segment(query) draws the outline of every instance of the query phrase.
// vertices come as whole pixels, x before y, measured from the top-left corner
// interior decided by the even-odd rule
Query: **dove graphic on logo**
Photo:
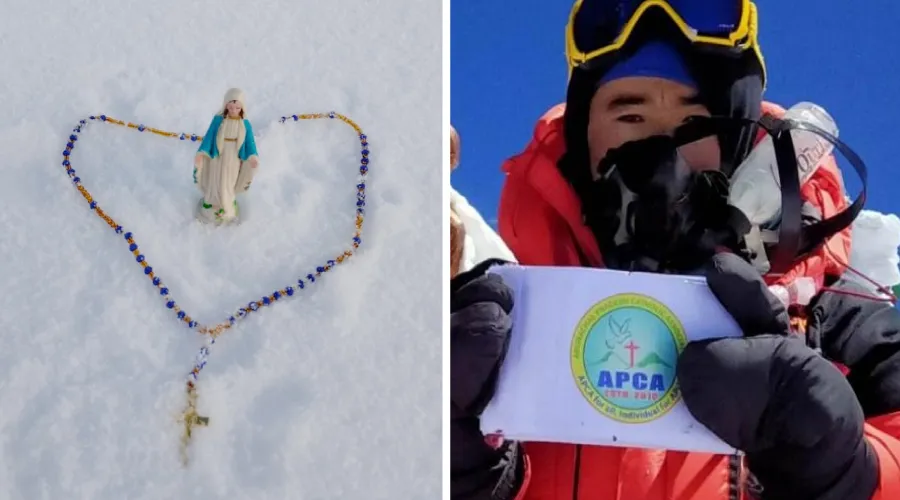
[[[617,322],[615,318],[611,316],[609,319],[610,323],[610,337],[605,340],[606,345],[608,349],[613,349],[618,344],[622,344],[632,336],[628,330],[630,322],[630,318],[625,318],[624,322],[621,323]]]

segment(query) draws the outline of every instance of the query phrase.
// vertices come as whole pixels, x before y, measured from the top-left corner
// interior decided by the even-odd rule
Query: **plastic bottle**
[[[765,225],[772,222],[779,214],[781,206],[780,179],[771,136],[767,134],[732,175],[729,202],[743,211],[753,225]],[[801,186],[816,171],[821,160],[832,151],[833,145],[817,134],[803,130],[791,130],[797,160]],[[822,107],[810,102],[800,102],[785,112],[785,118],[809,122],[837,137],[838,129],[834,120]]]
[[[778,167],[771,136],[767,134],[732,175],[729,199],[730,204],[740,209],[748,218],[752,226],[751,232],[746,237],[747,245],[757,253],[757,258],[754,263],[760,272],[768,272],[769,264],[763,249],[763,242],[778,238],[772,231],[780,225],[781,187]],[[801,186],[814,174],[823,158],[832,152],[834,146],[824,138],[813,132],[802,130],[791,130],[792,138],[796,155]],[[800,102],[786,111],[785,118],[808,122],[837,137],[839,132],[836,123],[826,110],[812,102]]]

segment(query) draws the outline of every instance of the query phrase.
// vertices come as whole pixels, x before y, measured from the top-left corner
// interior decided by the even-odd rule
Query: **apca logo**
[[[680,399],[680,392],[675,381],[675,365],[679,354],[687,343],[686,336],[679,320],[665,305],[650,297],[638,294],[627,293],[611,296],[596,304],[582,317],[575,330],[571,351],[571,366],[576,383],[584,396],[594,408],[611,419],[626,423],[645,423],[659,418],[668,412]]]

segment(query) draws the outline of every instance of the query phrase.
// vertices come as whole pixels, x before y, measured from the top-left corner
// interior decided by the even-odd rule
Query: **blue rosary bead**
[[[335,267],[343,258],[337,260],[331,259],[327,260],[325,265],[316,266],[314,272],[306,275],[305,279],[298,279],[295,286],[287,286],[248,304],[229,317],[230,324],[235,324],[238,318],[242,318],[251,312],[258,311],[263,305],[268,306],[287,296],[294,296],[297,289],[304,289],[307,283],[314,283],[317,277]],[[158,288],[160,295],[166,297],[166,307],[177,311],[177,317],[185,322],[192,329],[198,327],[199,323],[193,320],[170,298],[170,290],[163,285],[159,277],[154,276],[153,268],[149,266],[145,255],[139,252],[139,246],[133,241],[133,232],[125,232],[121,225],[116,225],[109,217],[103,216],[105,221],[112,224],[116,233],[123,236],[129,244],[129,250],[135,254],[135,260],[142,266],[144,274],[151,277],[153,284]],[[90,208],[99,212],[99,205],[80,185],[81,180],[71,166],[69,158],[82,129],[87,123],[87,119],[82,119],[69,135],[63,155],[62,165],[69,176],[88,201]],[[361,222],[365,204],[365,175],[368,170],[370,150],[368,148],[367,135],[359,132],[358,136],[361,144],[359,166],[361,175],[357,185],[357,225]],[[143,132],[152,129],[146,125],[121,122],[104,115],[90,115],[89,120],[107,121]],[[165,132],[164,135],[184,141],[189,137],[193,143],[202,140],[202,136],[184,133],[176,134]],[[328,117],[330,119],[340,118],[358,129],[354,124],[334,110],[327,113],[308,116],[314,118]],[[281,123],[286,122],[288,118],[298,121],[304,117],[296,114],[281,117]],[[201,361],[194,365],[202,368],[207,361]],[[357,244],[361,243],[360,237],[354,237],[353,241]],[[203,347],[200,351],[208,355],[207,349]],[[211,337],[210,344],[215,343],[215,337]],[[347,251],[346,256],[352,255],[352,251]]]

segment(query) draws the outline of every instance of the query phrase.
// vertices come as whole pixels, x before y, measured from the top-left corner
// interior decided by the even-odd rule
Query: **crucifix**
[[[195,387],[192,382],[188,382],[187,386],[188,398],[188,406],[179,422],[184,424],[184,431],[181,441],[181,456],[183,464],[187,465],[188,460],[187,453],[187,449],[195,426],[208,426],[209,418],[198,414],[196,408],[196,396]]]

